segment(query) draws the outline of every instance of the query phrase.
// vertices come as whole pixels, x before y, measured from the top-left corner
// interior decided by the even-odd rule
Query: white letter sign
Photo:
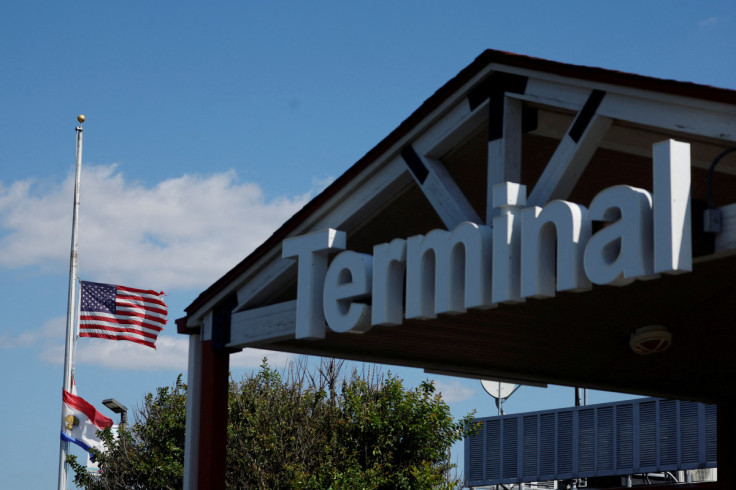
[[[296,338],[325,338],[325,322],[323,310],[322,292],[327,269],[328,253],[333,250],[343,250],[346,246],[346,233],[332,229],[329,229],[287,239],[282,242],[282,258],[297,258],[298,262]]]
[[[326,321],[331,330],[340,333],[350,332],[363,333],[371,328],[370,315],[371,308],[367,305],[355,302],[356,300],[370,297],[372,280],[372,256],[349,251],[345,251],[336,256],[328,268],[324,284],[323,304]]]
[[[329,229],[287,239],[283,241],[282,257],[298,260],[296,339],[322,339],[327,327],[338,333],[364,333],[374,326],[399,326],[404,319],[429,320],[441,314],[459,315],[470,309],[488,309],[503,303],[521,303],[527,298],[551,298],[561,291],[581,292],[591,288],[592,284],[625,286],[635,280],[653,279],[662,273],[680,273],[692,270],[692,250],[690,196],[690,148],[688,144],[669,140],[653,146],[653,192],[624,185],[611,186],[597,193],[588,207],[556,199],[541,207],[526,207],[526,187],[506,181],[493,187],[493,228],[466,221],[459,224],[452,230],[434,229],[422,234],[374,245],[371,255],[347,250],[338,254],[327,267],[329,254],[346,248],[346,233]]]

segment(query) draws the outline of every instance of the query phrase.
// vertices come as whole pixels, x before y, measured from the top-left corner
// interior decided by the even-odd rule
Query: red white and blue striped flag
[[[62,420],[61,439],[78,445],[89,452],[93,448],[103,452],[104,444],[97,434],[97,431],[113,426],[113,420],[100,413],[90,404],[82,398],[63,389],[63,405]]]
[[[161,298],[164,293],[151,290],[144,290],[108,284],[80,281],[81,291],[79,336],[131,341],[154,348],[157,337],[166,323],[167,307]]]

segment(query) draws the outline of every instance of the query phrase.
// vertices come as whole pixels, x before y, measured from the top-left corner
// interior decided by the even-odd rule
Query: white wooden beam
[[[504,96],[504,99],[498,121],[489,120],[489,125],[488,162],[489,188],[494,185],[506,182],[520,183],[521,173],[521,145],[522,123],[522,104],[520,100]]]
[[[619,120],[665,130],[701,136],[727,142],[736,142],[736,120],[733,116],[733,106],[729,104],[691,99],[685,97],[601,83],[592,83],[552,75],[535,73],[531,76],[523,93],[509,93],[508,96],[529,102],[576,111],[580,109],[586,101],[592,85],[597,89],[607,93],[596,114],[615,120]]]
[[[493,205],[493,198],[491,190],[498,184],[506,182],[521,183],[522,104],[520,100],[511,98],[503,94],[501,100],[491,103],[498,106],[496,110],[491,110],[489,125],[489,133],[487,167],[487,187],[488,191],[486,203],[486,216],[487,224],[491,222],[494,215],[498,211]]]
[[[441,162],[435,159],[418,155],[411,145],[407,145],[400,154],[410,170],[412,175],[422,191],[447,228],[452,229],[463,221],[470,221],[476,223],[481,223],[479,216]]]
[[[509,93],[508,96],[517,99],[535,104],[559,108],[568,111],[579,111],[587,101],[591,90],[589,86],[581,86],[575,85],[566,80],[555,81],[542,78],[530,77],[523,93]]]
[[[600,116],[595,113],[605,96],[605,92],[593,91],[573,122],[568,131],[561,141],[529,196],[527,205],[534,206],[541,206],[554,199],[564,199],[569,196],[588,164],[592,156],[612,123],[610,118]]]
[[[420,135],[412,142],[412,146],[418,154],[433,158],[439,159],[474,133],[478,129],[486,126],[488,117],[488,100],[473,108],[466,99],[461,101],[439,120]]]
[[[201,324],[201,341],[211,341],[213,336],[213,311],[209,310],[202,319]]]
[[[264,342],[275,342],[283,340],[294,339],[296,330],[296,300],[285,302],[258,308],[233,313],[231,317],[231,336],[230,341],[227,345],[228,348],[240,348],[257,345]]]
[[[610,93],[599,107],[598,114],[618,120],[630,122],[681,133],[702,136],[730,142],[736,142],[736,119],[733,115],[733,105],[723,112],[671,103],[664,103],[655,99],[642,98]]]

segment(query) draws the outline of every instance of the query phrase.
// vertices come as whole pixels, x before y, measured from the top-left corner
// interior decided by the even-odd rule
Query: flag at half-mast
[[[98,431],[113,426],[113,420],[100,413],[90,404],[82,398],[63,389],[63,405],[61,439],[78,445],[89,452],[91,449],[104,450],[104,446],[103,442],[97,434]]]
[[[81,296],[80,309],[79,336],[131,341],[154,348],[157,337],[167,321],[167,308],[162,299],[163,292],[85,281],[80,281]]]

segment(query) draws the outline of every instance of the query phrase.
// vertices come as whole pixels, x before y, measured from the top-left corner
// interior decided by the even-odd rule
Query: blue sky
[[[268,2],[245,1],[208,4],[184,0],[177,2],[4,2],[0,9],[0,259],[0,390],[0,420],[5,421],[0,449],[3,486],[10,488],[54,488],[57,477],[60,406],[71,218],[76,114],[85,113],[80,240],[80,276],[84,279],[167,291],[171,323],[155,351],[131,344],[82,338],[77,351],[77,383],[80,395],[104,410],[99,401],[113,396],[134,411],[146,393],[173,382],[186,368],[186,339],[175,334],[173,322],[198,293],[243,258],[307,200],[356,161],[440,87],[488,47],[558,61],[736,89],[736,4],[728,1],[544,1]],[[475,408],[481,416],[496,412],[477,381],[434,377],[457,417]],[[571,388],[522,388],[506,403],[507,411],[516,412],[563,406],[574,401]],[[249,351],[232,357],[234,377],[258,365],[264,352]],[[412,386],[428,376],[417,370],[393,369]],[[607,401],[612,395],[592,392],[590,402]],[[281,354],[268,356],[275,365],[288,360]]]

